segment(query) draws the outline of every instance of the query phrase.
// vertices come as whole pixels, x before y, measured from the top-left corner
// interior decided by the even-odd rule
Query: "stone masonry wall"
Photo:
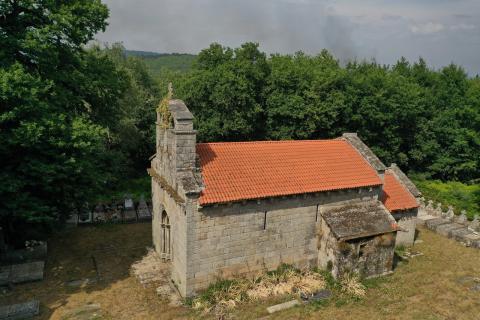
[[[351,190],[319,193],[313,196],[304,196],[277,198],[266,200],[205,207],[194,212],[189,223],[193,230],[188,236],[191,255],[188,256],[191,273],[187,277],[188,286],[193,288],[190,294],[207,287],[209,283],[221,278],[257,273],[266,269],[271,270],[283,263],[293,264],[299,267],[318,265],[318,254],[317,225],[320,219],[322,205],[361,198],[365,200],[378,199],[380,189],[376,187]],[[264,229],[265,211],[266,213],[266,224]]]
[[[396,241],[396,246],[411,246],[414,244],[416,228],[416,219],[418,211],[418,207],[414,209],[408,210],[392,214],[401,229],[397,232]]]
[[[171,252],[172,274],[172,279],[177,286],[180,292],[186,292],[186,274],[187,258],[186,253],[187,239],[185,207],[180,205],[163,190],[156,181],[152,180],[152,196],[154,205],[153,207],[152,234],[153,242],[156,252],[160,253],[163,246],[161,223],[162,213],[165,210],[169,218],[170,226],[170,244]]]

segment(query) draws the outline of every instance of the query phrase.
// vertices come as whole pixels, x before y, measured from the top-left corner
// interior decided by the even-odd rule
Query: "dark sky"
[[[424,57],[430,65],[437,68],[453,62],[460,64],[472,75],[480,73],[480,0],[346,0],[342,1],[326,0],[114,0],[103,0],[110,8],[109,25],[106,32],[96,36],[100,42],[123,42],[127,49],[161,52],[179,52],[196,53],[214,41],[234,48],[247,41],[259,42],[262,50],[271,53],[292,53],[299,50],[313,54],[317,53],[323,48],[327,48],[342,60],[353,59],[376,59],[379,63],[393,64],[399,57],[404,56],[410,60],[417,60],[419,56]]]

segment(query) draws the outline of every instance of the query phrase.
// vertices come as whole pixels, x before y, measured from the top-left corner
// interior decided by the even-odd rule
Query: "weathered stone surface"
[[[72,309],[64,315],[63,319],[80,320],[82,320],[103,319],[102,311],[101,306],[100,304],[88,304]]]
[[[143,196],[144,195],[142,195],[138,205],[137,210],[138,219],[143,220],[147,220],[152,218],[151,213],[145,200]]]
[[[441,224],[437,226],[436,226],[435,230],[437,233],[442,235],[448,237],[451,231],[464,228],[466,227],[462,225],[457,223],[447,223],[445,224]]]
[[[10,250],[6,252],[2,255],[1,259],[3,263],[13,264],[17,264],[34,261],[45,260],[47,256],[47,242],[39,242],[33,246],[29,248],[14,250]]]
[[[300,303],[298,300],[297,300],[295,299],[284,303],[271,306],[267,308],[267,312],[270,314],[280,311],[288,309],[301,304]]]
[[[36,261],[38,262],[33,262],[21,264],[2,266],[0,268],[0,285],[6,285],[10,283],[18,283],[34,281],[42,280],[44,273],[44,261]]]
[[[461,240],[460,241],[464,243],[468,246],[472,246],[472,243],[475,241],[480,240],[480,235],[476,233],[470,232],[472,233],[466,234],[460,237]],[[468,231],[470,231],[469,229]]]
[[[449,237],[456,240],[457,241],[464,242],[466,238],[465,237],[469,235],[470,235],[474,234],[465,227],[463,229],[459,229],[453,230],[449,233]]]
[[[440,225],[449,223],[451,222],[447,220],[442,218],[436,218],[432,219],[425,221],[425,226],[429,229],[435,231],[436,228]]]
[[[2,306],[0,306],[0,320],[12,320],[29,319],[39,314],[39,301],[33,300],[28,302],[17,304]]]
[[[348,204],[341,204],[337,206],[333,206],[324,210],[322,216],[337,239],[342,240],[347,240],[381,234],[395,231],[395,220],[391,215],[379,201],[358,201]]]
[[[302,294],[301,296],[302,300],[309,301],[309,302],[323,300],[330,298],[332,294],[333,293],[329,290],[324,289],[317,292],[312,295],[308,295]]]

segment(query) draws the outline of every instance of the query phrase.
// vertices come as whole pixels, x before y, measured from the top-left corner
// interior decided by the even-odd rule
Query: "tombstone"
[[[106,205],[105,208],[106,221],[115,223],[121,221],[121,208],[119,209],[116,208],[118,207],[114,204],[110,205]]]
[[[89,208],[88,203],[85,203],[79,211],[78,222],[79,224],[83,224],[92,223],[92,213],[90,209]]]
[[[68,218],[65,222],[68,225],[66,226],[75,227],[78,225],[79,220],[79,216],[75,211],[74,213],[70,214]]]
[[[137,211],[138,219],[143,220],[147,220],[151,219],[151,213],[145,200],[143,195],[142,195],[139,202],[137,209]]]
[[[93,221],[98,223],[101,222],[106,222],[106,213],[103,204],[97,204],[94,209],[93,214]]]
[[[126,196],[124,200],[123,215],[123,221],[125,222],[129,222],[136,221],[137,219],[134,203],[132,198],[128,196]]]

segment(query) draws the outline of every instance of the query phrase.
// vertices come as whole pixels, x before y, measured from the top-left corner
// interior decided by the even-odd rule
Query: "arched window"
[[[162,238],[161,251],[161,257],[166,260],[170,260],[171,258],[171,241],[170,224],[168,215],[165,210],[162,212],[161,221]]]

